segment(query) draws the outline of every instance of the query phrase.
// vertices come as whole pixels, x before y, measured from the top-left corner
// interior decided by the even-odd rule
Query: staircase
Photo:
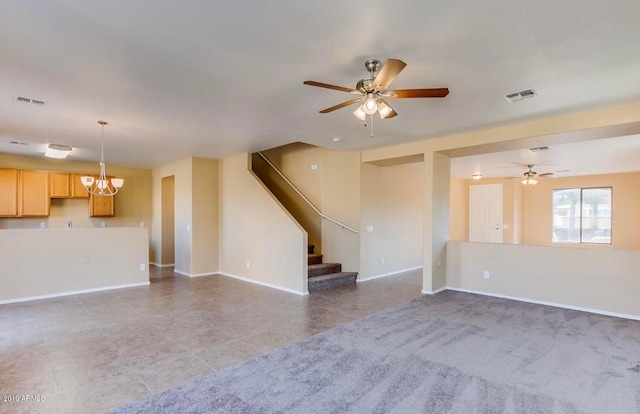
[[[323,256],[314,252],[315,245],[309,245],[308,250],[308,291],[313,292],[325,290],[341,286],[355,284],[358,272],[342,272],[342,267],[340,263],[322,263]]]

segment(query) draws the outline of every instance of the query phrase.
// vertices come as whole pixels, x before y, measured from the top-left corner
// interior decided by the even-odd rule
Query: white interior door
[[[502,184],[490,184],[488,185],[471,185],[469,189],[469,241],[474,242],[483,242],[502,243],[503,239],[503,213],[502,209],[503,203],[503,188]]]

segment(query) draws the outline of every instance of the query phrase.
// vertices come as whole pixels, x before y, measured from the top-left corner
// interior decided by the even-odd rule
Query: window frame
[[[577,245],[581,244],[594,245],[612,245],[613,237],[613,186],[595,186],[591,187],[577,187],[553,188],[551,200],[552,220],[551,219],[552,241],[553,244],[566,244]],[[610,208],[610,215],[608,218],[610,219],[609,240],[608,242],[583,241],[583,190],[597,190],[599,189],[604,190],[609,189],[611,197]],[[579,190],[579,206],[578,211],[580,212],[579,221],[579,241],[561,240],[554,240],[555,228],[554,224],[555,212],[555,191],[565,191],[567,190]],[[593,218],[597,220],[600,216],[594,214]]]

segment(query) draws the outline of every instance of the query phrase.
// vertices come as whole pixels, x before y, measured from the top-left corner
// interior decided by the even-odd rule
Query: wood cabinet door
[[[80,177],[87,174],[71,174],[70,182],[71,184],[71,198],[89,198],[89,194],[86,190],[81,181]]]
[[[100,196],[91,194],[89,199],[90,211],[90,217],[111,217],[115,216],[115,196]]]
[[[19,189],[19,215],[35,217],[40,216],[49,216],[50,208],[49,185],[49,174],[47,171],[25,170],[20,170]]]
[[[14,169],[0,169],[0,216],[10,217],[14,217],[18,215],[18,170]]]
[[[50,172],[49,178],[50,184],[50,198],[67,198],[71,196],[70,175],[69,173],[57,172]]]

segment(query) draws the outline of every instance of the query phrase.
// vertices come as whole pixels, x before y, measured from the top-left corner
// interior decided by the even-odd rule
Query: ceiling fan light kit
[[[524,177],[521,182],[524,185],[532,185],[530,186],[536,185],[539,181],[535,178],[537,177],[546,177],[554,175],[553,173],[547,173],[539,174],[536,172],[532,170],[533,166],[533,164],[529,164],[526,166],[530,169],[524,173]]]
[[[369,76],[357,81],[355,89],[313,81],[303,81],[305,85],[313,86],[336,90],[362,96],[319,111],[321,113],[328,113],[355,103],[361,104],[352,114],[364,122],[367,114],[371,116],[377,112],[382,120],[394,117],[398,114],[383,98],[443,98],[449,94],[448,88],[423,89],[388,90],[389,85],[404,68],[407,64],[397,59],[388,59],[382,67],[380,61],[372,59],[365,62],[365,66]]]

